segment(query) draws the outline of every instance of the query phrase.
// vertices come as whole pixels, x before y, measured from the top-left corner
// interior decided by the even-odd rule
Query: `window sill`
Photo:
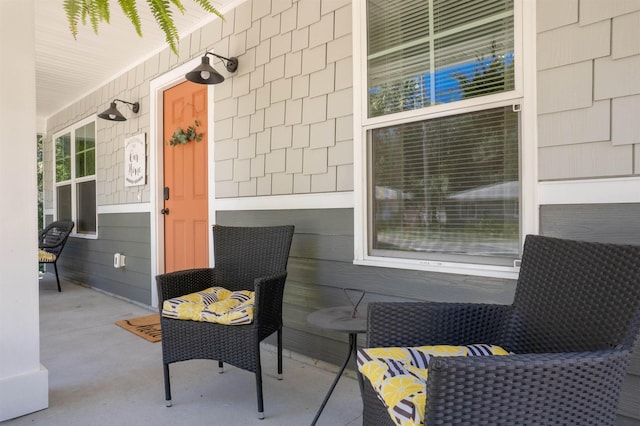
[[[503,266],[476,264],[457,263],[449,262],[421,260],[398,259],[394,259],[378,257],[369,257],[365,259],[357,259],[353,261],[355,265],[401,269],[424,271],[485,277],[508,279],[517,279],[519,274],[520,266]]]
[[[85,234],[77,233],[74,233],[70,234],[70,238],[71,237],[83,239],[89,239],[96,240],[98,239],[98,235],[96,234]]]

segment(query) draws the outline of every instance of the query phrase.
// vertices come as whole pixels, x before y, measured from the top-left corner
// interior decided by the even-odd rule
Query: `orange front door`
[[[164,91],[164,140],[164,190],[165,272],[209,266],[208,243],[209,234],[208,227],[208,210],[207,99],[207,86],[193,83],[187,81]],[[195,140],[172,146],[169,142],[178,128],[185,130],[190,126],[195,126],[197,120],[199,124],[195,129],[197,134],[202,136],[199,142]]]

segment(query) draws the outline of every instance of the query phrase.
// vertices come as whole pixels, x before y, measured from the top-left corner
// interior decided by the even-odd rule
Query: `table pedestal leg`
[[[349,351],[346,360],[337,374],[315,417],[312,422],[310,426],[315,426],[319,417],[320,416],[337,384],[345,369],[348,364],[352,354],[353,354],[354,358],[356,357],[357,349],[357,333],[349,333]],[[360,386],[362,385],[360,381],[360,377],[358,377]]]

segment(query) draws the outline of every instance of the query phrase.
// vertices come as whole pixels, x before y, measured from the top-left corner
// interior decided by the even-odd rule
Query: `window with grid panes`
[[[56,220],[73,220],[76,225],[74,230],[76,234],[95,235],[97,230],[96,209],[95,143],[96,139],[95,120],[90,122],[71,127],[55,137],[55,180],[56,202]]]
[[[367,107],[365,122],[368,163],[368,254],[375,256],[485,264],[510,265],[519,256],[520,238],[520,127],[519,98],[515,92],[514,0],[476,0],[462,1],[440,0],[367,0],[366,96]]]

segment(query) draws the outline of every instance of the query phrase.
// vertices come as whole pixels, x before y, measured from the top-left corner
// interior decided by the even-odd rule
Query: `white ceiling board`
[[[140,1],[138,5],[142,28],[143,38],[139,37],[130,21],[125,17],[116,1],[111,2],[110,23],[101,23],[97,36],[90,25],[79,25],[77,40],[73,38],[69,29],[61,0],[35,0],[35,36],[37,117],[41,120],[45,119],[109,81],[114,77],[121,74],[152,55],[167,47],[164,34],[158,27],[145,2]],[[173,14],[175,24],[181,35],[187,34],[218,17],[202,10],[200,6],[192,0],[181,0],[186,9],[185,15],[176,10]],[[224,13],[235,0],[222,0],[212,2],[218,10]]]

